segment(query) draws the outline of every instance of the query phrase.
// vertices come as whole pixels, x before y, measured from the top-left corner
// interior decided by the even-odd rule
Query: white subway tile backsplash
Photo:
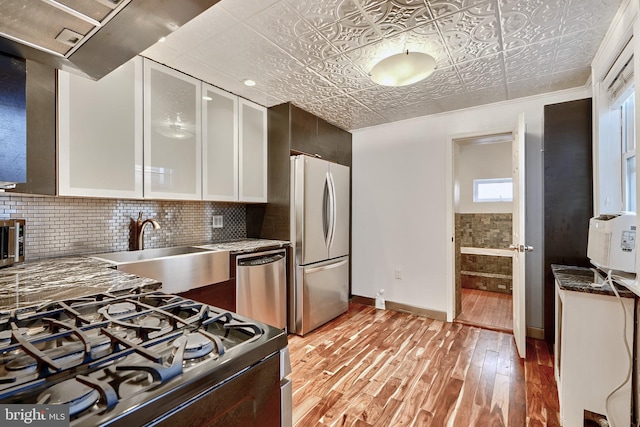
[[[134,242],[133,228],[139,211],[143,211],[143,218],[154,218],[162,227],[157,231],[149,227],[145,230],[145,248],[153,248],[226,241],[246,238],[246,227],[245,204],[206,202],[127,200],[17,195],[0,193],[0,219],[23,218],[27,219],[26,234],[26,260],[32,260],[60,256],[128,250]],[[212,229],[212,215],[224,215],[224,228]]]

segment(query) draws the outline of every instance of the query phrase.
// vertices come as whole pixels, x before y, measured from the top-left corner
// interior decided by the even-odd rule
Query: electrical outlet
[[[396,267],[395,270],[395,279],[399,279],[398,280],[402,279],[403,275],[402,268],[400,267]]]
[[[214,215],[213,218],[212,227],[215,228],[223,228],[224,224],[223,217],[222,215]]]

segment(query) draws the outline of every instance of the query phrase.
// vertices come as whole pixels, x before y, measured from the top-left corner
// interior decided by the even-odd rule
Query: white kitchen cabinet
[[[144,198],[198,200],[202,199],[201,162],[201,81],[149,60],[144,60]]]
[[[207,84],[203,83],[202,125],[203,181],[203,199],[221,201],[238,201],[238,185],[239,181],[238,172],[238,132],[238,97]]]
[[[240,123],[239,132],[239,201],[248,202],[267,202],[267,108],[240,98],[239,105],[239,119]]]
[[[142,60],[137,56],[98,81],[94,81],[58,70],[58,114],[59,132],[58,141],[59,181],[58,194],[72,196],[142,198],[143,185],[142,170],[143,141],[142,116]]]
[[[631,380],[610,399],[609,414],[606,407],[607,396],[625,380],[629,364],[623,338],[631,345],[633,333],[633,312],[634,302],[632,298],[622,298],[626,310],[627,334],[623,333],[624,318],[621,304],[616,297],[561,289],[556,280],[556,314],[556,327],[554,351],[554,365],[559,397],[561,424],[568,427],[583,425],[584,410],[613,417],[618,425],[628,424],[631,404]]]

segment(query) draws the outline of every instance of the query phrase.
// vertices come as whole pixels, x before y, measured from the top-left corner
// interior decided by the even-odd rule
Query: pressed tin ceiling
[[[622,0],[223,0],[147,50],[143,55],[267,107],[288,101],[341,127],[350,130],[394,121],[585,85],[590,75],[590,64]],[[377,60],[408,49],[428,53],[436,59],[436,70],[430,77],[412,85],[395,88],[378,86],[369,79],[368,73]],[[249,88],[241,82],[252,78],[258,85]]]

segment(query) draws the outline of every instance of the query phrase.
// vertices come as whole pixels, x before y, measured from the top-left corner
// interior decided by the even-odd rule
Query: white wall
[[[542,122],[544,105],[589,97],[589,90],[582,88],[412,119],[353,131],[352,294],[373,298],[378,290],[384,288],[386,300],[416,307],[447,312],[446,251],[451,238],[446,232],[446,145],[449,137],[456,134],[515,127],[518,114],[524,112],[527,125],[526,139],[527,243],[539,249],[527,255],[526,281],[527,295],[527,326],[543,328],[543,260],[542,256],[543,210]],[[403,270],[403,279],[394,279],[394,270],[397,266]]]
[[[456,157],[458,164],[456,176],[456,181],[459,186],[459,196],[458,213],[512,213],[512,202],[489,202],[473,203],[473,196],[474,191],[473,180],[478,179],[510,178],[512,174],[512,142],[502,142],[500,143],[490,143],[478,144],[470,143],[460,144],[459,153]]]

